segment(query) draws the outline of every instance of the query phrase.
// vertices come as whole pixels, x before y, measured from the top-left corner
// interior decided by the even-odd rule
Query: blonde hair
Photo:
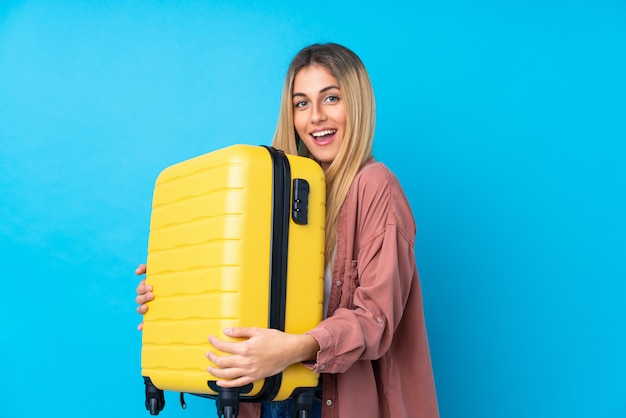
[[[337,221],[339,212],[347,195],[351,184],[360,168],[372,155],[373,141],[375,126],[375,102],[373,90],[369,76],[362,62],[354,52],[338,44],[330,43],[326,44],[315,44],[302,49],[293,59],[288,69],[284,84],[277,126],[273,142],[273,146],[289,154],[313,157],[297,135],[294,126],[293,86],[296,74],[302,69],[311,65],[320,65],[327,69],[337,80],[345,103],[346,115],[346,128],[341,146],[337,156],[325,171],[327,187],[326,232],[326,245],[325,255],[327,263],[331,261],[337,238]]]

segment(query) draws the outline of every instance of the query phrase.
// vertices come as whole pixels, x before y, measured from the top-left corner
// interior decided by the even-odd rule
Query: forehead
[[[335,86],[340,87],[337,80],[330,70],[325,67],[318,64],[312,64],[302,68],[302,69],[296,73],[293,86],[294,94],[298,93],[309,94],[315,93],[330,86]]]

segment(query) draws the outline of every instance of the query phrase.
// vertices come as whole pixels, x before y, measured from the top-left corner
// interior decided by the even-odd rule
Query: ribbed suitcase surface
[[[206,371],[209,364],[205,354],[210,348],[207,338],[210,334],[224,338],[222,328],[236,326],[274,327],[292,333],[302,333],[314,327],[322,319],[325,195],[324,173],[315,162],[304,157],[288,156],[286,169],[276,165],[274,156],[266,146],[233,145],[166,168],[159,176],[155,185],[149,237],[147,283],[153,285],[155,298],[144,318],[142,349],[142,372],[158,389],[209,395],[217,394],[208,384],[215,378]],[[317,375],[298,363],[284,371],[278,382],[255,381],[251,392],[241,395],[241,400],[258,400],[259,396],[280,400],[288,398],[295,388],[317,386]],[[286,284],[277,285],[272,279],[286,272]],[[277,259],[283,252],[287,264],[279,267]],[[288,202],[282,205],[278,194],[288,196]],[[282,178],[284,191],[275,183]],[[294,185],[298,188],[298,196],[294,197]],[[285,322],[276,326],[277,317]]]

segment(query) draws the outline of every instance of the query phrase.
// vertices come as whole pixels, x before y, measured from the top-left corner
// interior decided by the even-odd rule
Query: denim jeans
[[[292,418],[292,412],[294,405],[292,398],[284,401],[270,402],[262,403],[261,418]],[[317,399],[314,399],[310,418],[321,418],[321,401]]]

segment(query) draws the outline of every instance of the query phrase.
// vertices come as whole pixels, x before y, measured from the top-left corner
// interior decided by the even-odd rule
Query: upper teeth
[[[328,135],[332,134],[337,131],[335,130],[323,130],[325,131],[320,131],[312,133],[312,136],[316,137]]]

